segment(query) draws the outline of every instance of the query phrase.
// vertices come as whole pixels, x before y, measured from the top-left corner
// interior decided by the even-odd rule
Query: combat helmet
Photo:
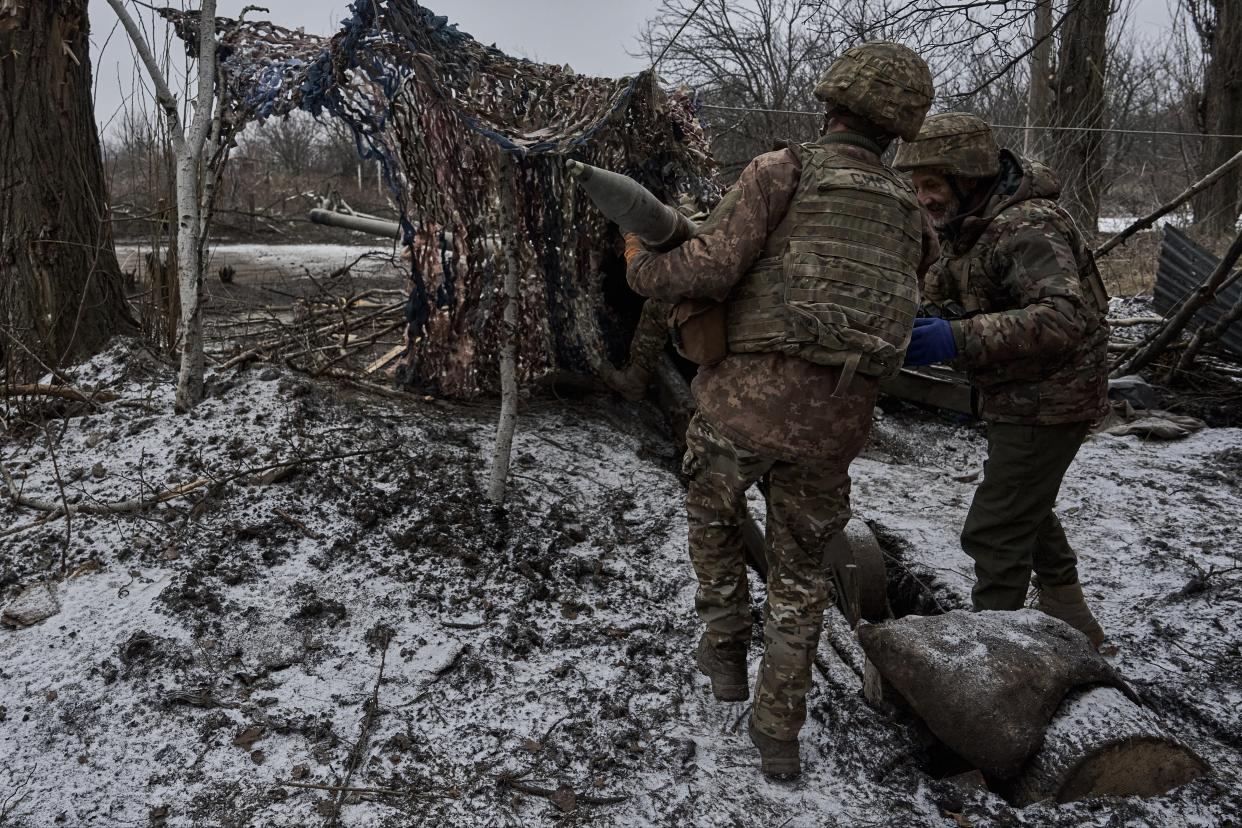
[[[947,175],[977,178],[990,178],[1000,173],[999,148],[990,126],[978,116],[969,113],[953,112],[938,114],[927,118],[917,137],[902,144],[898,149],[894,163],[895,168],[906,171],[922,168],[935,170]]]
[[[815,97],[831,106],[841,106],[906,140],[912,140],[917,136],[934,96],[933,80],[926,62],[908,47],[896,43],[879,41],[861,44],[850,48],[831,64],[814,90]]]

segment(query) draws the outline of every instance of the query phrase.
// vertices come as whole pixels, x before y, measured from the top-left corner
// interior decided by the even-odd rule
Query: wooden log
[[[863,674],[863,696],[874,708],[892,718],[900,711],[907,711],[911,709],[908,703],[895,688],[879,671],[869,659],[865,659]]]
[[[1047,728],[1043,745],[1033,756],[1015,783],[1012,801],[1021,806],[1049,799],[1061,804],[1091,796],[1157,796],[1208,773],[1209,768],[1203,760],[1167,732],[1152,712],[1133,703],[1113,687],[1093,687],[1068,694]]]

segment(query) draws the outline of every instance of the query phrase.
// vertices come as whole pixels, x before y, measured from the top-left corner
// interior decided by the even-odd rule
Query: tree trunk
[[[492,503],[498,506],[503,504],[517,415],[518,390],[516,374],[517,340],[518,336],[517,315],[519,300],[519,270],[522,265],[522,258],[512,237],[508,237],[504,250],[506,266],[503,284],[503,342],[500,352],[500,376],[502,397],[487,495]],[[520,167],[507,156],[501,159],[500,186],[500,210],[506,223],[515,223],[520,214],[514,190],[518,182],[513,180],[521,175]]]
[[[1242,7],[1234,0],[1214,0],[1215,19],[1211,26],[1200,32],[1205,52],[1209,55],[1202,100],[1203,130],[1210,134],[1242,134]],[[1214,238],[1232,234],[1239,212],[1239,188],[1242,181],[1242,173],[1235,167],[1224,175],[1217,185],[1197,196],[1193,203],[1195,224]],[[1242,150],[1242,138],[1206,138],[1199,166],[1200,174],[1205,174],[1219,166],[1231,156]]]
[[[1100,182],[1104,157],[1104,133],[1091,131],[1107,126],[1104,90],[1107,48],[1107,32],[1111,9],[1111,0],[1081,0],[1070,10],[1062,28],[1058,65],[1054,85],[1053,121],[1057,126],[1074,128],[1061,132],[1056,139],[1055,165],[1063,181],[1062,203],[1085,232],[1094,233],[1098,227]]]
[[[1027,127],[1038,127],[1047,125],[1051,98],[1050,78],[1052,47],[1052,0],[1039,0],[1035,13],[1033,30],[1034,48],[1031,55],[1027,115]],[[1024,137],[1024,156],[1042,159],[1046,157],[1047,149],[1051,144],[1045,131],[1040,129],[1026,129]]]
[[[1210,768],[1192,750],[1169,734],[1151,711],[1135,704],[1116,688],[1099,686],[1071,691],[1047,727],[1043,745],[1031,759],[1014,786],[1013,798],[1021,807],[1048,800],[1061,804],[1090,796],[1143,797],[1158,796],[1210,772]]]
[[[136,330],[123,293],[123,284],[111,237],[99,139],[93,113],[87,0],[66,0],[56,3],[27,0],[0,0],[0,326],[0,358],[11,382],[98,351],[112,334]]]

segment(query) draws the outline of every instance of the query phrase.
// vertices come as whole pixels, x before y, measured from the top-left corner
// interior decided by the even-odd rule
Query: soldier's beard
[[[952,221],[959,215],[961,208],[960,200],[954,195],[950,195],[947,200],[939,204],[928,205],[927,210],[934,228],[939,231],[945,230]]]

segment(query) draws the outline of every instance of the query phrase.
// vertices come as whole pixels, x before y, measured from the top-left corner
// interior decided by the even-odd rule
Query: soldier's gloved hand
[[[624,256],[627,266],[631,264],[634,257],[641,251],[646,249],[639,236],[633,233],[625,233],[623,237],[625,242]]]
[[[928,317],[915,318],[911,340],[905,356],[904,366],[918,366],[951,361],[957,354],[957,347],[950,323],[944,319]]]

